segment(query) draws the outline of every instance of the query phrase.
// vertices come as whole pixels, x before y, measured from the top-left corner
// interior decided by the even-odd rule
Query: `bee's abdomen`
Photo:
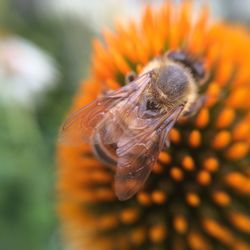
[[[95,134],[92,144],[93,150],[94,155],[102,162],[106,165],[113,167],[116,166],[117,161],[116,150],[116,144],[105,144],[99,134]]]

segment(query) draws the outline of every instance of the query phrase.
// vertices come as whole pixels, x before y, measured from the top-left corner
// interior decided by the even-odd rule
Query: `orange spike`
[[[186,217],[185,219],[184,215],[177,215],[174,217],[173,224],[173,225],[175,229],[178,233],[183,234],[187,232],[188,225],[187,224]]]
[[[167,236],[167,233],[165,225],[161,224],[153,226],[152,226],[149,231],[149,236],[150,240],[154,243],[159,243],[165,240]]]
[[[231,199],[229,195],[226,193],[222,191],[215,191],[212,195],[212,197],[215,203],[221,206],[227,206],[231,203]]]
[[[189,138],[189,142],[190,146],[195,148],[200,146],[201,142],[201,134],[198,130],[194,130],[190,133]]]
[[[228,185],[236,191],[243,194],[249,195],[250,193],[250,178],[240,173],[236,172],[229,172],[225,177],[225,181],[227,185]]]
[[[232,248],[234,250],[249,250],[250,248],[249,244],[245,242],[244,242],[241,240],[237,239],[235,242],[235,243]]]
[[[214,157],[209,157],[205,159],[204,158],[203,164],[203,168],[210,172],[214,172],[218,170],[219,166],[219,164],[218,160]]]
[[[154,191],[151,196],[152,197],[152,201],[155,203],[160,205],[166,202],[166,193],[160,190],[156,190],[158,191]]]
[[[180,142],[180,138],[181,138],[179,131],[175,128],[172,128],[169,134],[169,137],[172,142],[177,144],[178,143]]]
[[[218,99],[220,95],[221,91],[221,87],[215,82],[211,82],[213,83],[210,83],[208,88],[206,96],[206,100],[205,104],[208,108],[209,107],[213,106]]]
[[[91,181],[101,183],[110,183],[112,180],[113,179],[111,174],[106,172],[95,170],[97,171],[93,171],[87,176],[92,179],[91,180]]]
[[[224,130],[216,134],[216,135],[213,140],[212,145],[212,147],[218,150],[221,149],[225,148],[230,142],[231,140],[231,135],[228,131]]]
[[[146,238],[146,233],[144,228],[137,228],[133,230],[132,231],[130,235],[131,240],[134,245],[139,246],[143,244],[145,242]]]
[[[230,246],[232,245],[234,241],[234,237],[230,231],[225,227],[221,226],[219,223],[212,219],[208,218],[203,218],[202,224],[206,232],[218,240],[227,245]]]
[[[247,167],[245,171],[245,173],[249,178],[250,176],[250,167]]]
[[[191,192],[186,195],[186,200],[189,205],[193,207],[196,207],[200,205],[200,199],[198,195],[195,193]]]
[[[227,101],[228,105],[234,108],[244,108],[248,97],[249,95],[249,88],[247,87],[240,87],[242,88],[238,88],[231,91],[232,92]]]
[[[156,162],[153,167],[152,172],[156,174],[159,174],[163,172],[163,168],[162,164],[161,164],[157,162]]]
[[[183,180],[183,173],[179,167],[172,167],[171,171],[170,169],[170,174],[172,178],[176,181],[180,181]]]
[[[171,162],[171,156],[166,152],[162,151],[161,153],[160,151],[159,158],[158,159],[161,163],[168,164]]]
[[[111,201],[115,199],[115,195],[114,195],[113,191],[108,188],[101,188],[97,190],[95,195],[96,195],[98,201]]]
[[[249,66],[245,63],[244,62],[242,66],[238,68],[238,73],[236,75],[235,81],[235,85],[239,86],[243,85],[247,82],[249,81]]]
[[[242,121],[236,125],[233,130],[233,139],[238,141],[239,140],[243,140],[249,137],[250,131],[250,126],[249,122],[245,121]]]
[[[125,209],[120,213],[120,217],[121,221],[125,224],[131,224],[135,222],[138,218],[139,216],[139,212],[137,208],[127,208]]]
[[[118,224],[118,219],[112,214],[104,214],[106,215],[100,218],[100,216],[98,219],[99,225],[97,226],[101,228],[99,229],[105,230],[109,230],[115,228]]]
[[[143,192],[139,192],[137,196],[137,198],[138,202],[142,205],[147,206],[151,204],[151,199],[148,193]]]
[[[197,116],[195,123],[195,125],[199,128],[203,128],[207,126],[209,122],[210,118],[209,116],[209,112],[208,108],[202,108]]]
[[[182,165],[184,169],[189,171],[194,170],[195,166],[195,164],[193,158],[190,156],[187,155],[183,157],[182,161]]]
[[[188,235],[188,243],[191,249],[194,250],[212,250],[212,248],[209,244],[199,232],[190,232]]]
[[[234,144],[226,151],[226,155],[229,159],[234,160],[238,160],[243,158],[248,154],[249,150],[249,145],[247,143],[239,142]]]
[[[211,180],[211,176],[210,176],[209,172],[208,172],[204,170],[203,170],[199,172],[197,176],[197,180],[199,184],[205,186],[209,184],[210,184]]]
[[[246,233],[250,234],[250,218],[249,216],[239,212],[231,212],[229,215],[229,219],[234,226],[241,231],[245,233]]]
[[[226,107],[219,113],[216,123],[216,127],[220,129],[222,128],[226,128],[226,127],[230,126],[233,121],[235,117],[235,112],[232,108]]]

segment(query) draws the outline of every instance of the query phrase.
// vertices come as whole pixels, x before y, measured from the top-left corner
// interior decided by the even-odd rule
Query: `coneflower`
[[[116,89],[124,85],[126,76],[131,71],[139,72],[148,62],[165,52],[176,49],[183,49],[203,59],[209,76],[201,91],[205,96],[205,103],[196,115],[190,119],[179,121],[170,132],[170,147],[160,153],[158,161],[143,189],[131,199],[121,202],[115,197],[113,187],[113,171],[94,158],[90,145],[84,144],[75,147],[58,145],[58,205],[65,242],[71,250],[96,249],[130,249],[217,250],[221,249],[244,250],[250,249],[250,100],[250,36],[243,28],[209,20],[208,8],[201,8],[200,13],[193,19],[192,3],[185,1],[177,6],[167,2],[158,10],[153,10],[151,6],[146,7],[141,19],[138,23],[131,21],[126,24],[117,24],[115,31],[105,31],[103,41],[94,40],[93,44],[94,50],[90,77],[82,84],[76,97],[72,110],[76,110],[96,99],[104,89]]]

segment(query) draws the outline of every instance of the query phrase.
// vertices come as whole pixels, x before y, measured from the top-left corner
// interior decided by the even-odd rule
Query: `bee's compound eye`
[[[167,57],[172,60],[177,61],[181,61],[181,62],[186,60],[186,56],[187,57],[185,53],[180,51],[171,51],[167,53]]]
[[[197,63],[194,63],[193,67],[193,71],[192,72],[196,77],[198,80],[202,80],[205,77],[206,73],[204,67],[205,66],[201,63],[199,62],[195,62]]]
[[[181,66],[177,65],[169,65],[164,67],[160,70],[159,75],[156,81],[157,86],[162,90],[164,94],[165,94],[171,99],[175,99],[181,96],[185,91],[188,85],[188,78],[184,71],[184,70]]]

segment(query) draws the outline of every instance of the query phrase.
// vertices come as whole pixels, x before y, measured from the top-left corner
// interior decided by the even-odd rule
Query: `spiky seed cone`
[[[192,3],[185,1],[177,6],[167,2],[157,10],[153,10],[150,6],[146,7],[139,23],[131,21],[124,25],[118,24],[114,32],[104,30],[104,42],[93,41],[94,50],[90,77],[81,86],[76,97],[72,110],[76,110],[92,101],[105,89],[115,89],[125,84],[125,75],[132,70],[138,72],[153,58],[171,49],[185,48],[192,53],[204,58],[209,77],[201,91],[206,97],[206,102],[200,111],[191,119],[179,122],[170,133],[171,145],[167,151],[161,152],[157,163],[144,189],[133,198],[125,202],[118,201],[113,192],[113,172],[93,157],[90,145],[84,145],[77,147],[58,146],[58,209],[66,242],[72,250],[95,249],[135,249],[214,250],[221,249],[244,250],[250,249],[250,157],[249,153],[250,141],[250,35],[241,27],[234,27],[222,22],[210,22],[207,8],[202,8],[196,18],[193,18]]]

